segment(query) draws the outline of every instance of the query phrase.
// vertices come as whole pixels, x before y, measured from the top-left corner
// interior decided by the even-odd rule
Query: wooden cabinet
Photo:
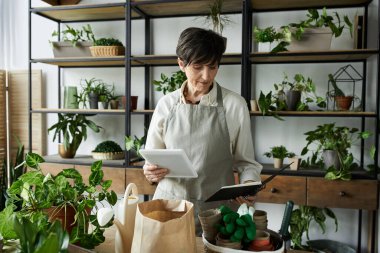
[[[318,177],[281,176],[277,176],[269,183],[267,185],[265,189],[258,193],[258,202],[283,204],[290,200],[292,200],[295,204],[321,207],[340,208],[362,209],[365,210],[377,210],[378,206],[378,180],[357,180],[345,181],[337,180],[333,181]],[[262,181],[269,177],[268,175],[262,175]]]
[[[356,209],[375,210],[378,208],[378,180],[370,180],[332,181],[321,178],[307,178],[307,205],[312,206],[325,207],[348,208]]]
[[[270,182],[266,185],[265,189],[258,193],[258,197],[257,202],[274,203],[281,203],[281,204],[285,203],[289,200],[292,200],[295,204],[300,205],[306,205],[306,177],[300,177],[296,176],[292,177],[288,176],[277,176]],[[268,175],[262,175],[262,181],[269,177]]]

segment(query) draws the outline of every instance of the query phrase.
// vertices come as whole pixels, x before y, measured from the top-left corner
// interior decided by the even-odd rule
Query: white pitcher
[[[139,200],[138,194],[137,187],[134,183],[130,183],[127,187],[124,196],[123,202],[120,209],[122,214],[119,217],[121,221],[115,218],[114,223],[117,229],[115,236],[115,253],[131,253],[131,246],[133,237],[135,222],[135,216],[136,212],[137,204]]]

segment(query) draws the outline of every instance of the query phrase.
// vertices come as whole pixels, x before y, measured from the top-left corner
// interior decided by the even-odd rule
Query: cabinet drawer
[[[378,206],[378,184],[377,180],[370,180],[332,181],[321,178],[308,178],[307,187],[308,187],[307,204],[311,206],[341,208],[363,209],[370,210],[376,210]]]
[[[285,203],[291,199],[295,204],[302,205],[306,204],[306,177],[286,176],[276,176],[272,181],[267,184],[265,189],[258,193],[257,198],[257,202],[270,203],[276,203],[281,204]],[[269,175],[262,175],[261,178],[263,182]]]

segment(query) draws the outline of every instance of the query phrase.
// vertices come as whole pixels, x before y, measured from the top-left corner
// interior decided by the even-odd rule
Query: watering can
[[[138,194],[137,187],[134,183],[131,183],[127,186],[121,206],[119,207],[120,215],[120,220],[114,218],[114,224],[116,225],[115,244],[115,253],[131,253],[131,248],[134,230],[135,222],[135,216],[136,212],[137,204],[139,200]]]

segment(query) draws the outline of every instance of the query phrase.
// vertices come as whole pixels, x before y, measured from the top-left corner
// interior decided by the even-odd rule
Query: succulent
[[[117,39],[111,38],[99,38],[101,39],[97,39],[94,43],[94,46],[123,46],[122,42]]]
[[[102,142],[96,146],[95,150],[92,152],[99,152],[103,153],[110,152],[114,153],[115,152],[121,152],[123,151],[121,147],[116,142],[109,140]]]
[[[218,224],[218,231],[224,236],[234,242],[241,242],[247,244],[255,238],[256,234],[256,226],[251,215],[247,213],[248,214],[241,215],[237,212],[232,211],[229,207],[223,205],[219,208],[222,216],[222,224]]]

